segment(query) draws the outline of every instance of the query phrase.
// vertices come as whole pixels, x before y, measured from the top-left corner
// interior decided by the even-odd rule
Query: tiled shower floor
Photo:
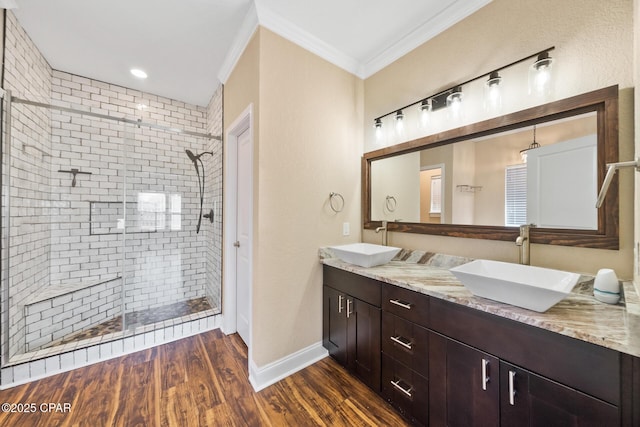
[[[133,329],[137,327],[147,325],[212,309],[211,305],[206,297],[190,300],[158,307],[125,314],[125,325],[127,329]],[[112,319],[92,327],[84,331],[72,334],[49,344],[45,348],[71,343],[123,331],[122,319],[122,315]]]

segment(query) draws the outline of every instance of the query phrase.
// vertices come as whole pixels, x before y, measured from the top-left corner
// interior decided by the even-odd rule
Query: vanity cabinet
[[[381,325],[381,312],[380,305],[381,283],[355,274],[325,266],[323,280],[323,345],[332,357],[375,391],[380,391],[380,374],[381,358],[380,347]]]
[[[626,354],[537,327],[361,276],[324,265],[323,344],[334,358],[377,392],[415,425],[446,426],[565,426],[640,426],[640,359]]]

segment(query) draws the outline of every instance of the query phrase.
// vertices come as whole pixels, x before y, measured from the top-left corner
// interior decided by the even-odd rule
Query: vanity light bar
[[[457,84],[447,89],[434,94],[380,116],[374,119],[374,127],[382,127],[382,118],[395,114],[399,111],[412,107],[418,104],[426,104],[430,103],[431,107],[431,111],[435,111],[447,107],[447,98],[454,93],[461,92],[462,86],[485,77],[489,77],[488,83],[500,84],[502,79],[499,75],[499,72],[515,65],[531,59],[536,58],[535,64],[539,64],[541,58],[550,64],[552,60],[548,53],[556,48],[553,46],[518,60],[486,73],[477,76],[462,83]]]

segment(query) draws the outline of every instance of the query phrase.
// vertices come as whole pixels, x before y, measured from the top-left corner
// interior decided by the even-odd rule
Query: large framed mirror
[[[370,230],[379,227],[383,220],[388,222],[388,230],[393,231],[495,240],[514,241],[519,233],[519,224],[534,224],[529,237],[533,243],[612,249],[618,249],[619,242],[617,181],[613,183],[601,208],[595,208],[598,191],[603,181],[607,163],[618,162],[618,85],[531,108],[367,153],[362,157],[363,227]]]

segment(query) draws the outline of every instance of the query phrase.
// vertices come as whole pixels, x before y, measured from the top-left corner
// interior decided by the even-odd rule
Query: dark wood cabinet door
[[[617,407],[593,397],[545,378],[509,364],[501,362],[501,371],[502,390],[501,397],[501,409],[502,425],[527,425],[534,427],[556,426],[560,427],[607,426],[620,426],[620,415]]]
[[[328,286],[323,286],[323,346],[328,350],[329,354],[343,366],[347,366],[347,328],[346,305],[346,295]]]
[[[620,415],[617,407],[588,395],[507,363],[501,362],[500,372],[501,384],[501,419],[502,425],[527,425],[532,427],[561,426],[573,427],[586,426],[620,426]]]
[[[500,426],[500,408],[499,404],[500,390],[500,383],[499,360],[495,357],[435,333],[430,334],[429,379],[430,425],[439,426],[464,427],[479,426]]]
[[[501,394],[500,399],[501,419],[502,425],[509,426],[529,426],[530,409],[529,392],[529,372],[523,369],[501,361],[500,366]]]
[[[375,391],[380,391],[380,377],[381,355],[380,351],[381,323],[381,309],[352,297],[348,296],[347,309],[347,338],[348,352],[347,356],[349,368],[366,384]]]

